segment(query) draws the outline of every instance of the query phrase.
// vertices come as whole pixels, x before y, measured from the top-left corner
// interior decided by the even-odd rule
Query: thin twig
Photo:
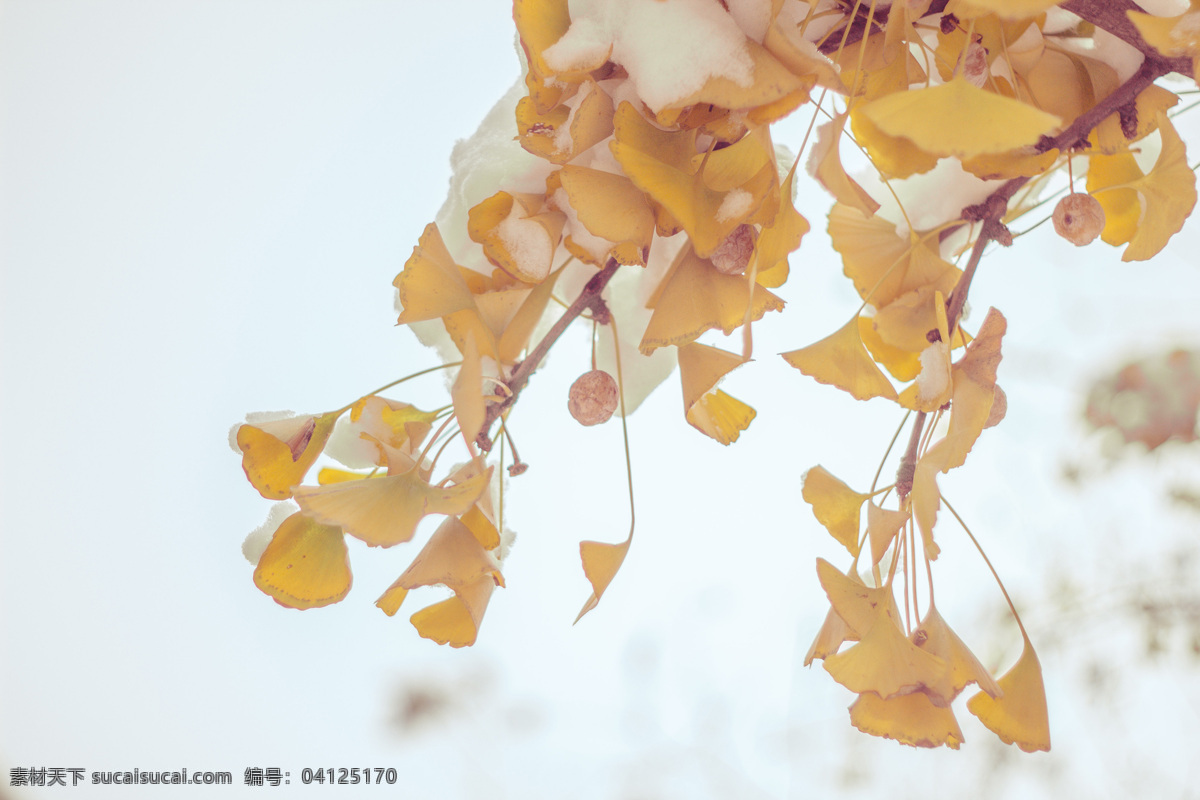
[[[602,293],[620,265],[615,259],[609,259],[604,268],[590,279],[578,297],[567,309],[525,359],[517,364],[510,379],[506,382],[511,394],[501,402],[490,404],[486,409],[484,423],[475,442],[484,452],[489,452],[493,444],[489,431],[496,419],[514,404],[530,377],[539,366],[551,348],[571,323],[585,311],[590,311],[594,320],[605,325],[610,318],[607,307],[602,298]]]

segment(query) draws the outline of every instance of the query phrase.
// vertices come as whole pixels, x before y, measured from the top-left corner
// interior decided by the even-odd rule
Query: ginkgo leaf
[[[513,364],[518,360],[527,346],[549,303],[559,276],[563,273],[561,267],[532,289],[504,329],[497,343],[497,349],[500,361],[504,364]]]
[[[977,683],[982,690],[993,697],[1000,697],[1003,693],[992,676],[946,622],[935,607],[931,606],[928,612],[922,619],[920,628],[913,635],[916,645],[946,661],[946,670],[936,683],[925,687],[924,692],[935,706],[948,707],[957,695],[970,683]]]
[[[439,527],[409,567],[384,593],[375,604],[389,616],[395,614],[411,589],[436,584],[444,585],[455,591],[455,596],[419,611],[410,620],[422,637],[455,647],[467,646],[474,643],[486,606],[495,587],[505,585],[496,557],[484,549],[464,523],[454,517],[449,517]]]
[[[441,645],[447,644],[455,648],[473,645],[476,640],[485,611],[497,584],[490,577],[486,576],[457,590],[454,596],[429,606],[413,614],[410,621],[420,635]]]
[[[861,339],[872,359],[886,369],[896,379],[905,382],[915,379],[920,371],[920,353],[893,346],[885,342],[877,329],[874,317],[860,315],[857,320]]]
[[[1060,118],[1014,99],[976,88],[960,76],[944,84],[894,93],[860,106],[859,112],[885,134],[909,138],[921,150],[939,157],[970,158],[988,153],[1000,153],[1033,144],[1062,125]]]
[[[933,301],[935,327],[928,331],[928,343],[920,352],[921,369],[914,384],[900,394],[899,403],[905,408],[929,413],[937,410],[950,400],[953,388],[951,366],[951,354],[945,304],[942,293],[935,291]]]
[[[481,431],[485,420],[485,405],[482,389],[482,363],[473,335],[468,335],[462,362],[451,389],[451,394],[455,417],[465,439],[469,442],[473,442]]]
[[[964,170],[984,180],[1006,180],[1018,177],[1031,177],[1043,174],[1053,166],[1061,153],[1056,147],[1041,153],[1032,152],[1030,147],[1012,151],[982,155],[961,161]]]
[[[938,165],[938,157],[923,150],[907,137],[888,135],[868,117],[857,109],[849,114],[852,128],[856,141],[867,150],[873,166],[886,176],[901,179],[928,172]]]
[[[648,304],[654,309],[638,349],[645,355],[662,346],[688,344],[708,330],[719,328],[727,335],[743,324],[751,299],[748,281],[740,276],[722,274],[706,259],[701,258],[686,244],[676,258],[673,266]],[[784,304],[780,298],[765,289],[759,288],[754,291],[750,319],[757,322],[766,312],[781,310]]]
[[[567,165],[557,173],[558,179],[579,220],[590,234],[614,243],[613,255],[619,263],[643,265],[654,231],[654,214],[643,193],[625,176],[577,166]]]
[[[831,655],[824,659],[823,666],[836,681],[855,693],[873,692],[883,699],[918,691],[936,682],[946,668],[946,661],[915,646],[896,626],[885,609],[881,609],[870,627],[863,635],[861,640],[843,652]]]
[[[880,613],[886,614],[899,629],[899,614],[890,587],[868,587],[853,575],[847,575],[825,560],[817,558],[818,578],[831,604],[833,611],[847,624],[849,635],[845,638],[858,640],[875,622]]]
[[[522,97],[515,110],[520,144],[527,151],[554,164],[566,164],[584,151],[612,135],[614,109],[611,97],[589,79],[567,103],[557,106],[544,114],[539,113],[535,99],[530,96]]]
[[[526,283],[539,283],[551,273],[553,256],[561,239],[561,234],[566,218],[559,210],[545,207],[544,195],[500,191],[472,207],[468,213],[468,232],[472,240],[481,244],[489,261],[515,278]]]
[[[1141,198],[1142,210],[1137,228],[1122,256],[1123,261],[1148,260],[1161,251],[1169,239],[1182,228],[1184,222],[1194,209],[1197,199],[1195,174],[1187,162],[1184,144],[1165,113],[1158,112],[1158,129],[1162,138],[1162,146],[1158,158],[1149,173],[1130,184]]]
[[[592,586],[593,591],[576,618],[575,623],[596,606],[621,566],[628,552],[632,539],[632,531],[625,541],[615,544],[593,541],[584,541],[580,543],[580,553],[585,575]]]
[[[936,707],[923,692],[916,692],[885,699],[869,692],[860,695],[850,708],[850,719],[855,728],[865,733],[894,740],[906,745],[925,748],[939,747],[944,745],[957,750],[965,739],[951,709]]]
[[[831,606],[826,617],[804,660],[804,666],[809,666],[816,659],[823,659],[833,654],[837,653],[843,643],[849,640],[859,639]]]
[[[351,589],[352,577],[344,534],[339,528],[319,524],[298,511],[288,517],[277,529],[260,558],[253,577],[255,585],[281,605],[301,610],[326,606],[341,601]]]
[[[526,83],[539,109],[544,112],[558,105],[571,82],[580,79],[575,73],[557,73],[547,64],[543,54],[546,49],[557,43],[568,30],[571,23],[567,0],[515,0],[513,4],[513,16],[519,36],[520,44],[525,52],[529,67],[526,77]]]
[[[1116,246],[1128,243],[1136,232],[1142,211],[1138,193],[1128,186],[1144,176],[1131,152],[1122,152],[1111,155],[1098,154],[1090,155],[1086,185],[1087,190],[1100,204],[1104,212],[1105,226],[1100,234],[1105,243]]]
[[[1049,751],[1051,746],[1047,705],[1040,663],[1029,640],[1025,636],[1023,651],[1016,664],[996,682],[1003,695],[995,698],[982,691],[967,702],[967,709],[1007,744],[1017,744],[1024,752]]]
[[[945,462],[947,450],[939,444],[930,448],[916,462],[910,499],[914,521],[922,536],[923,546],[926,557],[932,561],[938,557],[940,549],[933,537],[933,531],[936,521],[941,498],[936,476]]]
[[[470,531],[481,546],[488,551],[495,550],[501,543],[501,535],[496,519],[490,490],[485,490],[471,507],[459,517],[463,525]],[[484,463],[480,460],[470,460],[451,475],[452,482],[457,484],[479,475]]]
[[[778,186],[778,175],[767,128],[756,129],[731,146],[698,155],[695,150],[696,131],[659,131],[628,102],[622,102],[616,114],[614,139],[610,146],[615,157],[635,185],[663,207],[688,232],[692,246],[699,255],[708,256],[740,225],[754,214],[770,192]]]
[[[883,308],[902,295],[926,287],[950,294],[962,272],[943,259],[918,235],[898,236],[894,224],[879,217],[866,216],[859,211],[843,204],[836,204],[830,213],[828,229],[834,248],[843,258],[844,273],[852,280],[860,296],[877,308]]]
[[[282,501],[292,496],[292,488],[300,483],[323,450],[341,413],[329,413],[319,417],[309,416],[287,418],[270,422],[240,425],[236,434],[236,443],[243,455],[242,466],[249,481],[264,498]]]
[[[1001,344],[1008,325],[1004,316],[994,308],[990,308],[974,340],[969,344],[963,357],[953,367],[953,394],[950,420],[945,438],[937,444],[944,452],[940,469],[944,472],[962,465],[988,421],[996,395],[996,372],[1001,359]]]
[[[786,279],[788,270],[787,257],[798,248],[803,237],[810,229],[809,223],[795,208],[792,198],[795,176],[794,164],[779,190],[780,202],[775,217],[760,230],[748,270],[757,269],[757,282],[768,289],[780,286]],[[781,270],[782,274],[778,280],[768,277],[768,271]]]
[[[810,152],[808,167],[810,172],[838,202],[861,212],[864,216],[871,217],[881,207],[878,202],[847,174],[841,162],[839,146],[848,115],[844,113],[817,127],[817,139]]]
[[[895,538],[898,532],[903,528],[910,518],[910,513],[906,511],[884,509],[878,506],[873,501],[868,503],[868,517],[867,528],[871,549],[873,564],[878,564]]]
[[[812,506],[814,515],[833,537],[837,541],[847,548],[852,556],[857,556],[859,551],[859,534],[861,507],[869,495],[856,492],[819,465],[807,471],[802,477],[802,498]]]
[[[466,512],[487,487],[492,468],[462,483],[442,488],[430,485],[416,470],[375,479],[331,484],[317,487],[298,487],[295,498],[304,512],[319,522],[340,527],[347,533],[372,546],[388,547],[411,540],[420,519],[431,513],[454,515]]]
[[[1133,136],[1127,138],[1121,122],[1122,115],[1118,112],[1111,114],[1099,123],[1089,135],[1090,153],[1111,154],[1128,152],[1130,143],[1138,141],[1157,129],[1158,114],[1166,112],[1180,101],[1179,96],[1167,89],[1152,83],[1138,95],[1135,102],[1135,116],[1136,128],[1132,131]]]
[[[693,342],[678,348],[678,358],[686,419],[691,425],[723,445],[736,441],[742,431],[746,429],[756,414],[752,408],[716,388],[725,375],[745,363],[740,356],[713,347]]]
[[[365,473],[361,473],[330,467],[323,467],[318,473],[318,484],[322,485],[364,479],[369,476]]]
[[[424,586],[444,585],[456,591],[461,588],[474,583],[483,577],[488,577],[501,587],[505,586],[499,563],[494,555],[480,544],[470,529],[458,517],[450,516],[442,522],[410,565],[392,585],[388,591],[398,587],[408,590]]]
[[[809,346],[782,354],[788,363],[819,382],[835,386],[848,392],[857,399],[862,400],[878,397],[896,400],[897,395],[891,383],[871,358],[862,342],[856,317],[833,334]]]
[[[404,309],[397,320],[399,325],[442,317],[474,306],[474,299],[456,264],[446,248],[436,223],[430,223],[426,227],[403,270],[392,282],[398,291],[400,305]]]

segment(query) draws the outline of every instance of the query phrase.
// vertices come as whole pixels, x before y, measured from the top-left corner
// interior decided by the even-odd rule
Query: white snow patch
[[[945,392],[950,385],[951,377],[948,346],[946,342],[939,341],[931,344],[923,350],[920,356],[921,370],[916,379],[917,387],[917,403],[924,403],[939,396]]]
[[[771,0],[728,0],[729,12],[746,36],[761,44],[771,21],[772,5]]]
[[[753,201],[753,195],[746,190],[738,188],[730,191],[726,194],[716,214],[716,222],[724,222],[734,219],[744,218],[750,211]]]
[[[272,506],[264,523],[247,535],[242,546],[243,555],[252,565],[257,566],[262,555],[276,531],[285,520],[293,514],[299,511],[299,507],[293,502],[285,501],[276,503]]]
[[[743,87],[753,84],[753,63],[746,46],[746,35],[732,16],[715,0],[573,0],[569,5],[572,22],[569,31],[544,54],[550,66],[588,63],[587,58],[594,58],[598,49],[612,45],[611,60],[625,67],[641,99],[656,113],[698,91],[712,77],[724,77]]]
[[[508,216],[497,226],[496,231],[504,247],[516,262],[523,273],[536,277],[543,277],[549,272],[553,251],[553,244],[550,240],[545,229],[536,221],[525,217],[525,211],[515,200]]]

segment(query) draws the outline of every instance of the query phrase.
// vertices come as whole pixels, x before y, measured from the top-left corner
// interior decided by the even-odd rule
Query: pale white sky
[[[794,259],[788,313],[756,328],[756,359],[725,386],[760,412],[742,441],[724,450],[683,421],[677,381],[670,379],[630,420],[639,527],[627,562],[598,609],[574,628],[570,624],[589,591],[578,562],[579,539],[621,540],[629,524],[619,427],[578,428],[566,417],[566,388],[587,364],[586,335],[569,336],[531,385],[511,423],[530,471],[509,486],[507,521],[519,536],[475,648],[449,651],[417,637],[404,613],[388,619],[372,603],[417,552],[414,546],[381,551],[350,543],[356,586],[339,606],[302,613],[280,608],[254,588],[239,544],[269,509],[246,482],[225,433],[247,410],[326,410],[435,361],[406,331],[394,328],[391,281],[444,198],[449,152],[518,75],[508,8],[504,2],[3,0],[0,4],[0,326],[0,797],[320,796],[331,789],[298,786],[303,767],[395,767],[409,796],[558,798],[873,796],[884,783],[922,781],[923,796],[946,796],[977,784],[1006,751],[963,710],[964,750],[925,754],[859,735],[847,723],[848,693],[800,661],[827,608],[812,565],[838,553],[799,497],[799,474],[818,462],[853,484],[866,486],[899,417],[882,400],[862,405],[803,378],[773,354],[822,338],[854,312],[853,292],[821,233],[829,200],[808,186],[798,204],[816,229]],[[1011,252],[989,255],[971,292],[978,314],[996,304],[1010,319],[1002,377],[1011,413],[943,487],[976,529],[1020,604],[1045,600],[1049,573],[1071,564],[1101,594],[1123,569],[1195,534],[1195,520],[1160,507],[1162,470],[1124,472],[1076,492],[1059,483],[1060,463],[1083,445],[1077,418],[1088,379],[1143,347],[1200,341],[1192,221],[1168,253],[1151,265],[1125,265],[1103,244],[1079,251],[1041,228]],[[1029,612],[1043,644],[1056,750],[990,783],[997,796],[1027,796],[1024,785],[1120,798],[1132,763],[1151,764],[1167,790],[1194,787],[1200,727],[1200,673],[1184,660],[1146,668],[1116,630],[1076,636],[1036,608]],[[967,541],[948,530],[936,574],[943,613],[990,666],[1012,663],[1016,636],[994,624],[1001,600]],[[233,788],[10,790],[9,768],[48,766],[107,770],[227,770]],[[1123,689],[1110,706],[1083,696],[1077,679],[1088,659],[1110,657],[1125,665]],[[393,722],[402,694],[419,689],[453,698],[427,725],[402,733]],[[287,789],[242,787],[249,765],[291,771]],[[431,377],[402,396],[426,407],[445,403],[441,380]],[[796,148],[807,119],[783,127],[778,141]],[[1179,122],[1186,142],[1200,141],[1194,115]]]

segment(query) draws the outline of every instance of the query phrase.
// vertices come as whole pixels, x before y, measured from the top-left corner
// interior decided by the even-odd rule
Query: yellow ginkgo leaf
[[[655,228],[653,211],[642,192],[625,176],[588,168],[568,165],[555,174],[579,220],[590,234],[614,243],[612,255],[621,263],[643,266]]]
[[[1187,162],[1184,144],[1165,113],[1159,111],[1157,127],[1162,138],[1162,146],[1158,158],[1149,173],[1130,184],[1141,200],[1142,211],[1137,228],[1122,256],[1123,261],[1148,260],[1161,251],[1172,236],[1179,231],[1194,208],[1197,200],[1196,176]]]
[[[951,709],[934,706],[923,692],[916,692],[885,699],[869,692],[860,695],[850,708],[851,723],[862,732],[894,740],[909,746],[931,748],[944,745],[957,750],[965,739]]]
[[[831,606],[826,617],[804,660],[804,666],[809,666],[816,659],[823,659],[833,654],[837,653],[843,643],[850,640],[858,640],[857,636]]]
[[[940,491],[938,487],[936,476],[944,464],[947,457],[947,450],[940,441],[918,459],[915,468],[910,500],[914,521],[921,534],[926,557],[931,560],[936,560],[940,552],[940,548],[932,537],[940,503]]]
[[[736,441],[742,431],[746,429],[756,414],[752,408],[716,388],[724,376],[744,363],[740,356],[713,347],[694,342],[677,348],[686,419],[691,425],[723,445]]]
[[[879,128],[873,121],[857,109],[850,114],[852,128],[856,141],[866,149],[873,165],[886,176],[901,179],[930,171],[938,164],[938,157],[924,151],[906,137],[889,135]]]
[[[442,522],[410,565],[392,585],[388,591],[398,587],[408,590],[424,586],[444,585],[456,591],[461,588],[474,583],[483,577],[487,577],[500,587],[505,586],[499,563],[494,555],[482,547],[470,529],[457,517],[451,516]]]
[[[1110,154],[1128,152],[1130,143],[1140,140],[1157,129],[1157,115],[1177,105],[1180,99],[1174,92],[1152,83],[1136,97],[1135,106],[1133,136],[1127,138],[1122,125],[1122,115],[1117,112],[1111,114],[1092,130],[1089,136],[1090,153]]]
[[[319,417],[309,416],[294,417],[267,422],[241,425],[236,432],[236,443],[243,455],[242,466],[249,481],[264,498],[282,501],[292,496],[292,488],[300,483],[324,448],[332,432],[339,413],[329,413]]]
[[[795,165],[793,165],[779,190],[780,202],[774,219],[761,227],[748,270],[756,267],[758,284],[770,289],[779,286],[786,280],[788,270],[787,258],[789,254],[796,250],[810,227],[806,219],[795,210],[792,195],[795,178]],[[782,273],[777,277],[768,276],[772,271]]]
[[[878,564],[895,538],[897,534],[909,520],[911,514],[906,511],[884,509],[878,506],[873,501],[868,503],[868,515],[867,528],[871,549],[873,564]]]
[[[318,473],[318,484],[321,485],[365,479],[369,476],[365,473],[360,473],[342,469],[330,467],[323,467]]]
[[[979,178],[987,180],[1010,179],[1018,177],[1031,177],[1043,174],[1052,167],[1060,155],[1060,151],[1056,147],[1041,153],[1033,152],[1030,147],[1002,153],[986,154],[961,161],[963,169]]]
[[[896,379],[905,382],[915,379],[920,371],[920,353],[893,346],[884,341],[876,327],[875,317],[860,315],[857,320],[862,341],[873,360],[884,367]]]
[[[1187,56],[1195,57],[1200,51],[1200,8],[1193,2],[1189,11],[1177,16],[1160,17],[1127,9],[1126,14],[1143,38],[1160,53],[1168,58]]]
[[[967,704],[968,710],[1007,744],[1016,743],[1024,752],[1049,751],[1051,746],[1047,705],[1040,663],[1030,642],[1026,636],[1022,653],[1016,664],[996,682],[1003,695],[995,698],[983,692],[972,697]]]
[[[1002,696],[1003,692],[986,669],[946,622],[935,607],[931,606],[913,637],[915,643],[924,650],[945,660],[946,670],[935,683],[926,686],[923,691],[934,705],[948,708],[954,699],[969,683],[975,683],[985,692],[994,698]]]
[[[917,647],[898,629],[885,609],[881,609],[870,627],[863,635],[861,640],[843,652],[831,655],[824,659],[823,666],[836,681],[856,693],[873,692],[883,699],[919,691],[928,686],[935,684],[946,668],[944,660]]]
[[[502,364],[513,364],[518,360],[528,344],[548,305],[558,278],[562,272],[561,267],[532,289],[505,327],[497,343],[498,354]]]
[[[513,0],[513,15],[521,45],[525,52],[529,68],[526,78],[526,83],[540,111],[545,112],[558,105],[571,80],[579,80],[575,74],[557,74],[548,65],[543,55],[544,51],[559,41],[568,30],[571,23],[567,0]]]
[[[846,173],[840,158],[840,144],[848,115],[844,113],[818,127],[816,140],[810,153],[809,170],[815,169],[815,177],[834,197],[837,202],[857,210],[866,217],[872,217],[881,205]]]
[[[622,102],[614,117],[615,137],[610,146],[615,157],[635,185],[663,207],[688,233],[695,252],[707,257],[738,227],[754,214],[779,181],[768,131],[765,127],[756,129],[731,146],[705,153],[695,153],[696,131],[662,131],[650,123],[629,102]]]
[[[935,326],[927,332],[928,343],[920,352],[921,369],[914,384],[900,394],[899,403],[905,408],[930,413],[939,409],[951,399],[952,391],[951,353],[945,305],[942,293],[935,291],[933,299]]]
[[[400,305],[403,309],[397,324],[404,324],[443,317],[461,310],[472,308],[474,304],[472,295],[456,264],[447,249],[435,222],[426,226],[403,270],[392,282],[398,291]]]
[[[411,539],[420,520],[430,513],[453,515],[465,513],[487,488],[491,473],[490,466],[487,471],[462,483],[442,488],[430,485],[416,470],[369,480],[351,481],[316,487],[298,487],[295,498],[304,512],[317,521],[330,525],[335,525],[371,546],[389,547]]]
[[[468,335],[462,362],[451,389],[451,394],[455,417],[465,439],[469,442],[473,442],[481,431],[485,420],[485,405],[482,388],[482,362],[473,337]]]
[[[615,544],[593,541],[584,541],[580,543],[580,553],[585,575],[592,586],[593,592],[583,606],[576,619],[576,623],[596,606],[621,566],[628,552],[632,539],[632,531],[625,541]]]
[[[484,320],[478,309],[474,307],[462,310],[442,318],[443,326],[460,353],[465,354],[467,350],[467,339],[472,339],[479,355],[498,360],[498,346],[494,332]]]
[[[551,273],[553,255],[560,241],[565,217],[559,210],[545,207],[544,195],[501,191],[473,206],[468,213],[468,232],[472,240],[481,244],[489,261],[516,279],[529,283],[539,283]]]
[[[808,470],[802,477],[802,498],[812,506],[814,515],[817,519],[838,542],[845,546],[852,556],[857,556],[859,551],[859,534],[861,507],[869,495],[856,492],[819,465]]]
[[[1090,156],[1086,185],[1087,190],[1100,204],[1104,212],[1105,226],[1100,234],[1106,244],[1117,246],[1128,243],[1136,232],[1142,211],[1137,192],[1128,186],[1144,176],[1132,153],[1122,152],[1111,155],[1097,154]]]
[[[996,395],[996,373],[1001,357],[1001,343],[1007,327],[1006,318],[994,308],[989,310],[974,340],[969,344],[963,357],[953,367],[953,394],[950,419],[946,435],[937,445],[943,454],[940,469],[944,472],[962,465],[988,421]]]
[[[473,645],[476,641],[484,613],[497,584],[490,577],[485,576],[457,590],[454,596],[429,606],[413,614],[410,621],[421,636],[442,645],[448,644],[455,648]]]
[[[276,531],[260,558],[253,577],[255,585],[281,605],[301,610],[326,606],[341,601],[350,590],[352,581],[348,553],[343,532],[339,528],[319,524],[298,512],[288,517]]]
[[[554,164],[565,164],[587,149],[612,135],[614,110],[611,97],[590,80],[583,83],[568,103],[557,106],[544,114],[538,112],[536,100],[531,96],[522,97],[516,108],[519,142],[525,150]]]
[[[471,508],[460,516],[461,523],[468,528],[478,542],[485,550],[493,551],[501,544],[501,535],[496,520],[492,499],[491,491],[485,490]],[[482,460],[470,460],[451,475],[452,482],[456,484],[464,482],[478,475],[483,465]]]
[[[350,428],[360,436],[364,434],[391,447],[413,449],[418,448],[432,429],[432,422],[437,416],[436,412],[425,412],[409,404],[384,398],[377,395],[369,395],[359,399],[350,409]]]
[[[897,395],[891,383],[871,358],[863,344],[856,317],[831,335],[809,346],[782,354],[788,363],[819,382],[835,386],[848,392],[857,399],[862,400],[878,397],[896,400]]]
[[[857,640],[872,626],[880,613],[886,614],[900,631],[900,616],[890,587],[866,587],[856,575],[843,573],[827,561],[817,558],[818,578],[831,604],[833,610],[846,624],[849,632],[846,638]]]
[[[743,324],[751,299],[749,283],[741,276],[723,274],[706,259],[700,258],[689,245],[685,245],[649,303],[654,310],[638,349],[645,355],[662,346],[688,344],[708,330],[719,328],[727,335]],[[749,320],[757,322],[766,312],[782,310],[784,304],[780,298],[765,289],[756,288]]]
[[[867,216],[855,209],[840,203],[835,205],[829,216],[828,230],[834,247],[843,258],[844,273],[853,281],[860,297],[877,308],[884,308],[902,295],[926,287],[950,294],[962,272],[943,259],[918,235],[898,236],[894,224],[879,217]]]
[[[865,104],[858,111],[885,134],[909,138],[920,149],[934,156],[968,158],[990,153],[1000,153],[1035,144],[1041,138],[1062,125],[1060,118],[1019,101],[977,88],[960,76],[944,84],[894,93]]]

